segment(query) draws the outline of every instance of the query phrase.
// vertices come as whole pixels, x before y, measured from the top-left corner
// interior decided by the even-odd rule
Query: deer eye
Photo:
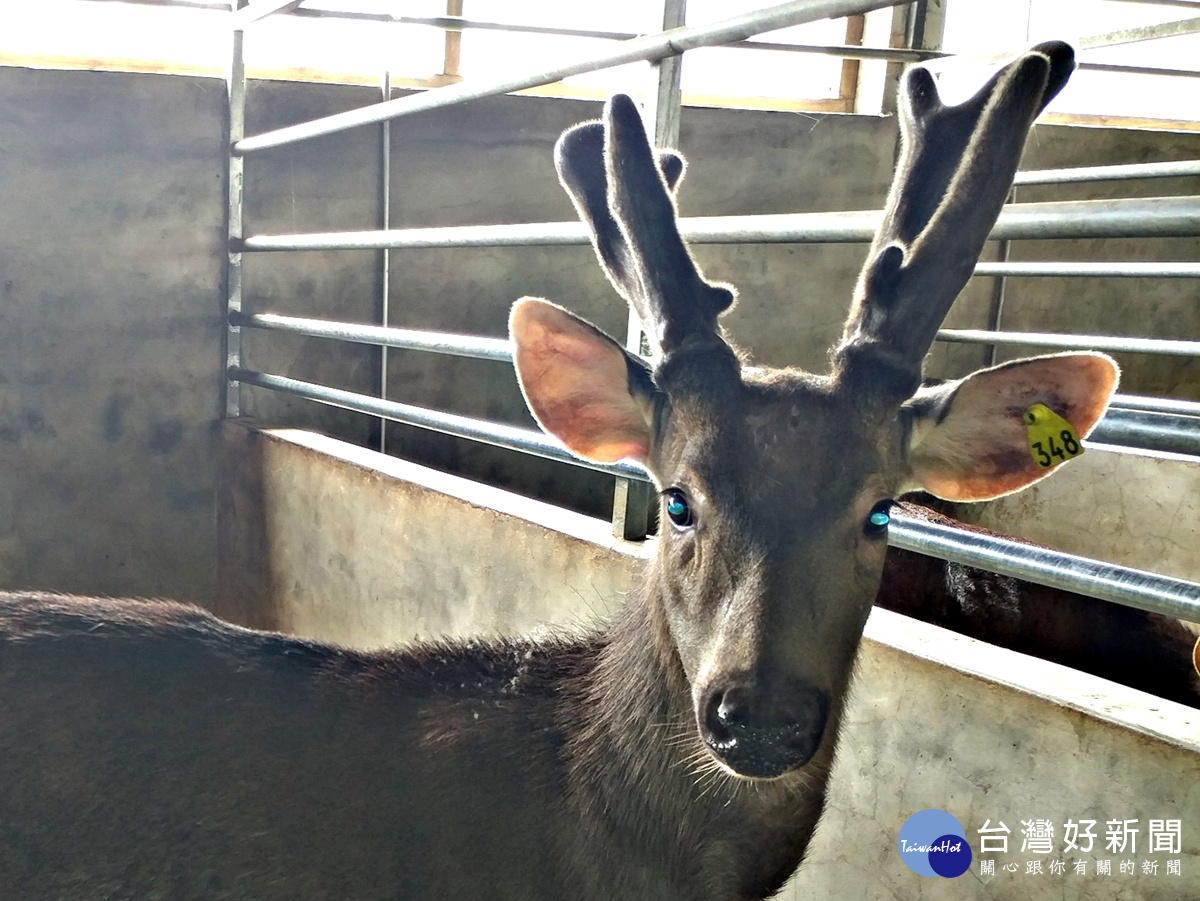
[[[876,504],[871,510],[864,524],[864,534],[868,537],[877,537],[885,535],[891,518],[890,510],[894,503],[890,498]]]
[[[665,508],[668,518],[677,529],[685,530],[693,526],[694,522],[692,511],[686,495],[679,488],[671,488],[664,492]]]

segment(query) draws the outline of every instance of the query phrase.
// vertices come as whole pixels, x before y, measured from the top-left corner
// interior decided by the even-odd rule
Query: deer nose
[[[740,775],[755,778],[774,778],[807,763],[820,745],[829,713],[829,694],[803,682],[790,686],[781,699],[771,703],[748,686],[735,684],[717,688],[709,693],[703,709],[701,732],[707,746],[715,756]]]

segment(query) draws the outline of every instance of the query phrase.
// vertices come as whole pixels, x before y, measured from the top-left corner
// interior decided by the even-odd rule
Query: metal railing
[[[320,403],[387,419],[394,422],[423,428],[606,473],[620,477],[648,481],[645,470],[633,463],[600,464],[576,458],[543,432],[495,423],[396,402],[300,380],[243,369],[235,369],[229,375],[244,383],[309,399]]]
[[[1003,209],[992,232],[992,239],[1011,240],[1058,238],[1163,237],[1200,237],[1200,196],[1010,204]],[[249,236],[237,244],[244,252],[389,249],[408,249],[587,245],[590,238],[582,222],[556,222],[437,227],[365,231]],[[681,217],[679,223],[681,236],[690,244],[743,244],[870,243],[882,219],[882,210],[815,213],[766,214],[737,216]],[[1104,264],[1116,267],[1135,266],[1139,264]],[[1170,268],[1176,264],[1145,264]],[[1178,270],[1173,277],[1186,277]]]
[[[647,474],[635,464],[595,465],[574,458],[541,432],[418,407],[372,396],[257,371],[242,364],[241,331],[247,328],[492,361],[511,361],[509,343],[500,339],[409,330],[380,325],[348,323],[267,313],[243,314],[241,269],[243,253],[323,250],[583,245],[589,240],[582,223],[564,222],[392,229],[385,206],[381,230],[353,232],[245,236],[242,232],[242,180],[244,159],[269,148],[560,80],[566,76],[640,60],[657,61],[650,110],[658,144],[673,145],[678,125],[678,71],[667,66],[688,49],[741,42],[740,46],[906,62],[946,55],[936,50],[782,45],[747,40],[755,35],[784,26],[893,6],[896,0],[798,0],[701,27],[678,27],[638,37],[612,32],[577,34],[621,42],[569,65],[510,78],[452,85],[392,100],[385,83],[383,102],[246,138],[243,127],[246,90],[242,51],[243,30],[269,14],[326,15],[285,0],[238,0],[229,85],[230,107],[228,321],[226,413],[239,416],[241,386],[253,386],[607,473],[629,486],[644,486]],[[888,540],[896,546],[1172,616],[1200,620],[1200,585],[909,519],[896,515]],[[991,237],[1002,240],[1061,238],[1200,236],[1200,196],[1010,204],[1002,213]],[[682,218],[681,231],[690,243],[838,243],[871,241],[881,211]],[[1200,402],[1119,395],[1090,440],[1200,455]],[[1002,280],[1013,277],[1200,278],[1200,262],[1002,262],[978,263],[975,274]],[[1200,341],[944,329],[939,340],[1102,349],[1118,352],[1200,355]],[[1068,184],[1112,180],[1200,176],[1200,159],[1169,162],[1032,171],[1017,174],[1016,185]],[[487,28],[562,34],[564,30],[437,17],[409,23],[449,29]],[[682,22],[682,0],[664,0],[664,23]],[[386,166],[390,148],[385,127],[381,154]],[[1114,68],[1084,61],[1080,68]],[[379,15],[380,20],[407,21],[404,17]],[[629,506],[618,498],[617,505],[627,515]],[[630,535],[628,521],[617,531]]]
[[[896,5],[899,0],[794,0],[788,3],[759,10],[703,26],[683,27],[619,42],[616,49],[584,57],[571,63],[514,77],[460,83],[279,129],[232,143],[234,153],[244,155],[365,125],[387,121],[407,115],[557,82],[568,77],[635,62],[655,61],[693,49],[727,44],[769,31],[828,18],[838,18]],[[265,0],[269,3],[278,3],[282,0]]]
[[[1195,620],[1200,610],[1200,583],[1177,579],[1011,540],[910,517],[899,508],[894,508],[888,528],[888,545],[995,572],[1015,578],[1109,601],[1179,619]]]

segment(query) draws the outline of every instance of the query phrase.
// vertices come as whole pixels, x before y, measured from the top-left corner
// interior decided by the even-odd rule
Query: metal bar
[[[1200,417],[1178,415],[1110,407],[1088,438],[1089,442],[1143,449],[1148,450],[1200,456]]]
[[[474,29],[622,41],[640,37],[635,33],[580,29],[475,20],[451,16],[426,17],[347,11],[297,6],[277,12],[294,17],[378,22],[435,27],[448,30],[463,30]],[[858,47],[851,45],[810,45],[748,40],[729,43],[727,47],[739,49],[787,52],[834,56],[850,60],[877,60],[914,63],[954,55],[940,51],[915,49]],[[1101,71],[1128,74],[1144,74],[1177,77],[1200,77],[1200,71],[1077,61],[1079,71]],[[229,10],[229,4],[220,0],[120,0],[128,4],[169,8],[173,7],[220,11]],[[1183,0],[1124,0],[1124,2],[1153,2],[1200,10],[1200,4],[1188,3]],[[116,0],[98,0],[98,2],[116,2]]]
[[[678,149],[681,112],[680,84],[681,80],[682,58],[679,54],[651,61],[651,68],[644,115],[652,124],[652,143],[654,147]],[[658,22],[658,30],[664,33],[686,27],[686,0],[661,0],[661,12]]]
[[[1200,77],[1200,71],[1194,70],[1101,63],[1085,62],[1079,62],[1076,67],[1081,71],[1109,72],[1119,74],[1135,74],[1157,76],[1195,78]]]
[[[916,63],[931,59],[943,58],[952,55],[940,51],[930,50],[895,48],[875,48],[852,45],[810,45],[755,41],[742,41],[726,45],[731,48],[767,51],[793,52],[805,54],[833,56],[850,60],[863,60]]]
[[[443,75],[457,77],[461,75],[460,69],[461,59],[461,45],[462,35],[461,30],[454,30],[446,30],[444,37],[444,54]],[[463,10],[463,0],[446,0],[446,16],[461,18]]]
[[[391,228],[391,171],[392,161],[391,122],[383,122],[380,127],[380,180],[379,184],[380,204],[380,227],[384,230]],[[386,328],[390,325],[390,248],[381,248],[379,254],[379,294],[381,327]],[[385,345],[380,347],[379,390],[380,398],[386,400],[388,393],[389,348]],[[384,100],[391,99],[391,67],[385,67],[381,81],[381,92]],[[379,418],[379,452],[386,453],[387,420]]]
[[[510,343],[501,339],[409,330],[286,316],[268,313],[252,314],[234,314],[234,323],[243,328],[255,328],[359,343],[386,348],[391,347],[511,363],[512,355]],[[1200,417],[1200,402],[1121,395],[1114,395],[1109,411],[1090,437],[1093,442],[1196,455],[1200,455]]]
[[[1004,208],[990,237],[996,239],[1135,237],[1186,237],[1200,235],[1200,198],[1191,196],[1014,204]],[[586,245],[590,241],[585,227],[578,222],[516,224],[405,229],[400,230],[251,236],[245,239],[241,249],[249,252],[388,248],[399,249],[471,247]],[[872,241],[882,216],[882,211],[838,212],[683,218],[678,221],[685,240],[695,244],[756,243],[859,243]]]
[[[1117,0],[1117,2],[1126,3],[1134,3],[1158,6],[1168,6],[1195,9],[1200,10],[1200,0]]]
[[[120,2],[127,5],[168,8],[175,8],[194,9],[229,12],[231,4],[228,0],[99,0],[99,2]]]
[[[1007,296],[1007,269],[1010,259],[1012,241],[1009,239],[1002,239],[999,243],[998,256],[996,277],[993,283],[992,295],[989,309],[988,330],[999,331],[1003,328],[1002,322]],[[988,366],[996,366],[999,346],[992,344],[987,348]],[[1017,187],[1013,184],[1006,200],[1006,204],[1014,203],[1018,195]],[[977,262],[973,273],[978,275],[981,263]]]
[[[1021,542],[920,520],[907,515],[899,505],[893,508],[888,531],[888,544],[899,548],[995,572],[1012,577],[1125,605],[1179,619],[1200,621],[1200,584],[1039,547]]]
[[[1013,268],[1009,263],[1011,248],[1011,241],[1006,239],[999,242],[999,262],[994,264],[976,264],[974,275],[990,275],[995,277],[990,305],[988,326],[989,330],[996,331],[1002,330],[1003,315],[1007,296],[1008,277],[1013,274]],[[993,344],[988,347],[988,366],[995,366],[997,362],[998,345]],[[981,266],[992,266],[993,272],[980,272]]]
[[[1160,39],[1200,32],[1200,17],[1115,31],[1088,37],[1082,37],[1073,42],[1078,49],[1085,50]]]
[[[372,249],[376,248],[409,249],[463,247],[587,245],[590,241],[585,227],[580,221],[567,222],[395,229],[387,231],[371,231],[249,236],[242,244],[245,251],[278,251]]]
[[[628,478],[648,480],[648,476],[641,467],[629,462],[610,464],[594,463],[576,458],[541,432],[466,417],[380,399],[371,396],[250,370],[239,369],[230,373],[230,377],[249,385],[299,396],[321,403],[447,434]]]
[[[1009,261],[994,263],[978,263],[973,273],[977,276],[1034,277],[1092,277],[1115,278],[1200,278],[1200,263],[1180,262],[1042,262]]]
[[[744,14],[704,26],[685,27],[624,42],[618,46],[548,70],[504,79],[460,83],[279,129],[242,140],[235,145],[235,153],[246,154],[410,114],[559,81],[569,76],[633,62],[658,59],[699,47],[730,43],[764,32],[826,18],[836,18],[894,5],[898,0],[794,0],[788,3]]]
[[[902,61],[890,61],[885,67],[884,77],[878,112],[885,114],[895,115],[899,109],[899,84],[906,67]],[[912,13],[912,5],[894,7],[891,12],[889,32],[887,42],[888,48],[900,48],[915,50],[908,41],[909,25]],[[896,138],[898,143],[899,137],[897,133]]]
[[[241,365],[242,353],[242,335],[233,318],[241,312],[243,297],[243,258],[240,246],[243,235],[243,203],[244,159],[232,152],[232,147],[244,135],[246,86],[242,31],[234,29],[231,33],[230,67],[226,81],[229,136],[227,155],[226,249],[224,279],[226,318],[224,341],[225,372],[229,372]],[[230,418],[241,416],[240,384],[227,379],[224,385],[224,416]]]
[[[430,352],[469,358],[508,362],[512,360],[511,346],[508,340],[446,333],[398,329],[352,323],[294,317],[269,313],[248,314],[239,313],[234,315],[235,322],[242,328],[253,328],[374,345]],[[1120,394],[1114,394],[1110,401],[1110,407],[1200,417],[1200,402],[1176,399]]]
[[[232,315],[232,323],[240,327],[261,329],[391,348],[414,350],[471,358],[507,362],[513,361],[510,342],[504,339],[471,336],[296,317],[265,313],[249,314],[237,313]]]
[[[1178,399],[1119,394],[1114,394],[1110,399],[1110,407],[1165,413],[1171,413],[1183,415],[1200,417],[1200,402]]]
[[[508,362],[512,359],[511,346],[507,340],[431,332],[425,332],[261,313],[234,315],[239,326],[388,347],[431,352],[469,358]],[[1113,397],[1112,406],[1090,437],[1093,442],[1200,456],[1200,417],[1200,403],[1118,395]],[[633,514],[638,512],[630,507],[645,499],[623,497],[618,490],[614,507]],[[644,489],[633,487],[631,494],[644,493]],[[622,531],[623,537],[636,540]]]
[[[303,0],[253,0],[253,2],[243,4],[231,14],[230,26],[236,31],[240,31],[252,24],[277,13],[285,12],[300,5]]]
[[[433,27],[449,30],[487,30],[526,34],[620,41],[627,41],[642,36],[636,33],[521,24],[469,19],[451,16],[424,17],[391,15],[386,13],[362,13],[301,7],[293,10],[288,14],[299,17],[329,18],[383,22]],[[739,49],[789,52],[835,56],[850,59],[916,62],[952,55],[938,51],[861,47],[850,45],[811,45],[748,40],[732,42],[724,46]]]
[[[1077,350],[1093,350],[1120,353],[1134,353],[1179,356],[1200,356],[1200,341],[1061,334],[957,329],[942,329],[937,334],[937,341],[958,343],[995,343],[1013,346],[1033,346]]]
[[[990,235],[991,239],[1088,238],[1115,237],[1183,237],[1200,235],[1200,196],[1167,197],[1014,204],[1002,210],[998,223]]]
[[[626,41],[641,36],[634,33],[521,24],[469,19],[451,16],[436,16],[428,17],[356,12],[300,7],[288,11],[289,16],[384,22],[440,28],[447,30],[482,30],[618,41]],[[725,46],[738,49],[789,52],[835,56],[847,59],[874,60],[911,63],[954,56],[941,50],[898,48],[864,48],[851,45],[812,45],[748,40],[733,42]],[[1183,76],[1200,76],[1200,72],[1185,70],[1098,63],[1079,61],[1076,67],[1081,70],[1106,71],[1140,74]],[[156,0],[141,0],[148,3]]]
[[[935,50],[940,50],[944,32],[944,5],[942,0],[916,0],[909,7],[909,23],[908,45],[913,48]]]
[[[675,55],[651,62],[647,86],[644,92],[643,117],[650,124],[651,144],[659,148],[678,148],[681,113],[680,83],[683,56]],[[620,478],[615,480],[611,520],[612,534],[619,539],[638,541],[646,539],[650,529],[653,496],[649,485],[643,481]],[[686,0],[660,0],[656,7],[656,20],[648,23],[657,31],[666,31],[680,28],[686,25]],[[631,305],[627,312],[626,349],[636,354],[641,352],[643,337],[642,322]]]
[[[1076,183],[1149,178],[1200,176],[1200,160],[1180,160],[1161,162],[1022,171],[1017,173],[1014,180],[1014,186]]]

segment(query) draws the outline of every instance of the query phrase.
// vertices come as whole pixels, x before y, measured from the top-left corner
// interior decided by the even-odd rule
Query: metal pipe
[[[1180,160],[1160,162],[1020,171],[1016,173],[1013,186],[1058,184],[1151,178],[1200,176],[1200,160]]]
[[[268,313],[252,314],[235,313],[230,318],[240,328],[254,328],[359,343],[387,348],[391,347],[503,362],[512,362],[511,343],[500,339],[411,330],[286,316]],[[1091,442],[1200,456],[1200,417],[1200,403],[1143,398],[1118,395],[1090,438]]]
[[[231,8],[230,0],[99,0],[99,2],[121,2],[128,5],[168,8],[197,9],[211,11],[229,12]]]
[[[1200,235],[1200,197],[1189,196],[1012,204],[1003,209],[990,237],[996,239],[1135,237],[1188,237]],[[390,248],[394,249],[588,245],[588,232],[580,222],[553,222],[325,233],[258,235],[246,238],[241,247],[245,252]],[[777,243],[864,243],[872,240],[882,217],[882,211],[850,211],[681,218],[678,223],[684,239],[694,244]]]
[[[1200,235],[1200,196],[1183,196],[1177,197],[1132,198],[1059,202],[1013,204],[1002,210],[997,225],[990,235],[992,239],[1088,238],[1119,237],[1188,237]]]
[[[1093,277],[1116,278],[1200,278],[1200,263],[1180,262],[1046,262],[1008,261],[996,263],[978,263],[973,272],[977,276],[1034,277]]]
[[[1200,457],[1200,417],[1110,407],[1088,438],[1089,442],[1148,450],[1183,454]]]
[[[1080,38],[1073,42],[1076,47],[1082,50],[1099,48],[1193,34],[1200,31],[1200,17],[1177,21],[1136,27]]]
[[[414,350],[478,359],[511,362],[512,352],[510,342],[504,339],[471,336],[296,317],[265,313],[252,314],[238,313],[231,316],[232,323],[239,326],[352,342],[376,346]]]
[[[242,383],[298,396],[329,405],[492,445],[600,471],[612,475],[649,481],[645,470],[633,463],[598,464],[576,458],[541,432],[408,405],[294,379],[243,369],[235,369],[228,376]]]
[[[913,518],[897,506],[892,511],[888,532],[888,544],[899,548],[995,572],[1027,581],[1134,607],[1174,618],[1200,622],[1200,584],[1027,544],[1016,540],[987,535]]]
[[[1133,410],[1140,410],[1152,412],[1171,413],[1200,417],[1200,402],[1169,398],[1164,398],[1119,394],[1114,394],[1110,399],[1110,407],[1116,407]]]
[[[995,343],[1012,346],[1033,346],[1074,350],[1093,350],[1120,353],[1134,353],[1179,356],[1200,356],[1200,341],[1063,334],[956,329],[942,329],[937,333],[936,340],[955,343]]]
[[[1196,78],[1200,77],[1200,71],[1181,69],[1114,64],[1081,62],[1077,64],[1077,68],[1082,71],[1112,72],[1117,74]]]
[[[1012,243],[1010,239],[1003,239],[998,242],[999,247],[996,265],[997,269],[991,274],[996,276],[992,286],[992,295],[989,309],[988,330],[999,331],[1003,329],[1003,317],[1007,294],[1009,267]],[[988,366],[996,366],[999,349],[998,345],[992,344],[987,349]],[[1018,193],[1015,184],[1010,189],[1006,204],[1016,203]],[[978,275],[981,263],[977,261],[973,274]]]
[[[300,7],[288,12],[295,17],[330,18],[435,27],[446,30],[482,30],[512,33],[620,41],[627,41],[642,36],[636,33],[521,24],[469,19],[457,16],[433,16],[427,17],[391,15],[386,13],[363,13]],[[898,48],[874,48],[846,45],[809,45],[747,40],[727,44],[729,48],[825,55],[851,59],[915,62],[951,55],[939,51],[917,50]]]
[[[225,157],[227,178],[225,219],[226,235],[226,250],[223,275],[226,315],[226,326],[223,340],[224,370],[228,371],[241,365],[242,353],[242,335],[232,317],[240,313],[243,301],[243,256],[240,245],[244,234],[244,159],[229,152]],[[244,52],[244,32],[234,29],[231,36],[226,102],[230,147],[244,135],[246,99],[246,82]],[[223,415],[228,418],[241,416],[240,384],[227,380],[223,387]],[[245,0],[235,0],[244,4]]]
[[[391,180],[392,158],[391,125],[386,122],[380,125],[380,174],[379,183],[380,217],[379,223],[381,230],[391,229]],[[390,249],[382,248],[379,252],[379,303],[380,325],[385,328],[390,325],[391,284],[390,279]],[[388,379],[389,357],[387,346],[381,346],[379,364],[379,397],[386,400],[388,395]],[[391,68],[385,65],[380,86],[383,101],[391,98]],[[380,453],[387,453],[387,420],[380,418],[379,423],[379,436],[378,445]]]
[[[703,26],[684,27],[623,42],[618,46],[551,69],[509,78],[455,84],[294,125],[245,139],[234,145],[234,153],[247,154],[410,114],[559,81],[570,76],[639,61],[658,59],[700,47],[732,43],[763,32],[827,18],[837,18],[895,5],[898,0],[793,0],[787,3],[755,11]]]
[[[461,357],[506,362],[512,361],[511,344],[504,339],[384,327],[344,322],[295,317],[270,313],[247,314],[238,312],[232,318],[238,327],[254,328],[365,344],[431,352]],[[1200,402],[1192,401],[1121,394],[1113,394],[1109,406],[1133,410],[1200,417]]]
[[[359,343],[387,348],[391,347],[503,362],[512,362],[511,343],[502,339],[410,330],[287,316],[268,313],[250,314],[236,313],[231,315],[231,322],[241,328],[254,328]],[[1200,455],[1200,417],[1200,403],[1178,400],[1114,395],[1108,411],[1089,439],[1094,442],[1151,450]]]
[[[560,246],[589,244],[586,227],[581,222],[556,222],[497,225],[432,227],[369,231],[249,236],[244,240],[242,249],[246,251],[276,251],[374,249],[378,248],[409,249],[458,247],[527,246]]]
[[[680,90],[683,56],[675,55],[651,62],[643,93],[643,116],[647,124],[652,147],[678,149],[682,106]],[[645,540],[650,531],[655,498],[650,485],[641,481],[617,478],[614,484],[611,523],[613,536],[619,539],[638,541]],[[655,18],[647,23],[657,32],[686,26],[686,0],[659,0],[653,6]],[[631,305],[627,312],[625,349],[634,354],[640,353],[645,338],[641,320]]]
[[[1158,6],[1169,6],[1196,9],[1200,9],[1200,0],[1118,0],[1118,2],[1127,3],[1133,3]]]

